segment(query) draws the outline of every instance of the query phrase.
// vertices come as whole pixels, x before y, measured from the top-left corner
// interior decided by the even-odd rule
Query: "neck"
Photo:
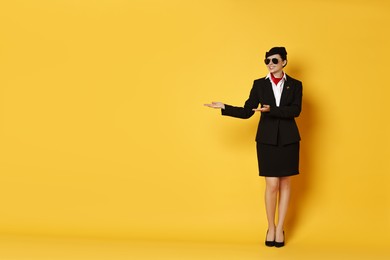
[[[283,71],[278,71],[280,72],[272,73],[275,78],[282,78],[284,74]]]

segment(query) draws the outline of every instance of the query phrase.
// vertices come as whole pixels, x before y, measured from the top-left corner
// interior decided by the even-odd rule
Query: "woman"
[[[265,177],[266,182],[265,201],[268,224],[268,228],[265,241],[265,246],[283,247],[285,243],[284,228],[284,223],[288,207],[290,196],[290,176],[299,174],[299,148],[300,136],[295,120],[300,114],[302,101],[302,82],[292,78],[284,73],[283,69],[287,64],[287,53],[285,47],[273,47],[265,55],[265,63],[269,71],[266,77],[255,80],[248,99],[245,103],[243,107],[237,107],[218,102],[214,102],[205,105],[209,107],[221,109],[222,115],[246,119],[251,117],[256,112],[261,112],[256,138],[259,175]],[[278,197],[278,221],[275,225],[275,215]],[[260,108],[257,107],[261,104]]]

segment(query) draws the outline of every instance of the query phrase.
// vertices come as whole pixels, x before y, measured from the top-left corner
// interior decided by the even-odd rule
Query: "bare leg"
[[[277,195],[279,190],[279,178],[275,177],[265,177],[266,181],[265,201],[268,224],[268,234],[266,240],[269,241],[274,241],[275,239],[275,215],[277,199]]]
[[[288,208],[290,198],[291,186],[291,181],[290,177],[282,177],[280,178],[279,191],[279,200],[278,219],[278,223],[276,229],[276,237],[275,241],[278,242],[283,242],[284,240],[283,229],[284,231],[284,223]]]

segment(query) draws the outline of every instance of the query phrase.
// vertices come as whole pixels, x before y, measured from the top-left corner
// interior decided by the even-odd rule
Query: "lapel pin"
[[[291,87],[287,86],[287,90],[288,89]]]

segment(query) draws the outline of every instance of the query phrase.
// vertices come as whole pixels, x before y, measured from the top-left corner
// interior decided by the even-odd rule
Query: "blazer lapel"
[[[286,76],[286,82],[285,80],[284,84],[281,97],[280,105],[284,105],[286,100],[287,100],[288,96],[291,94],[292,90],[292,86],[289,84],[293,81],[289,80],[289,76],[287,74]]]
[[[271,104],[267,104],[267,105],[276,106],[276,101],[272,86],[272,82],[271,84],[270,79],[266,79],[266,82],[265,83],[267,87],[266,87],[268,94],[267,92],[267,96],[271,96],[272,97],[271,100],[272,103]]]

